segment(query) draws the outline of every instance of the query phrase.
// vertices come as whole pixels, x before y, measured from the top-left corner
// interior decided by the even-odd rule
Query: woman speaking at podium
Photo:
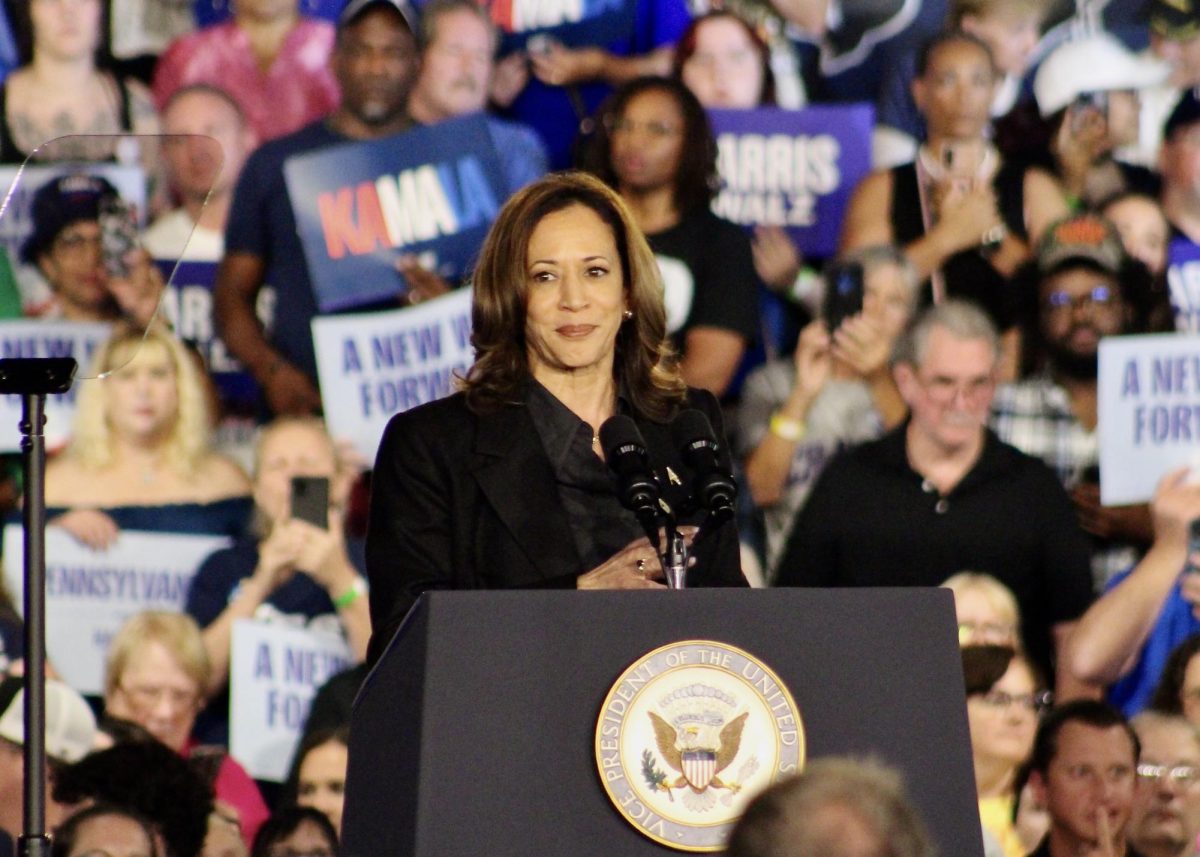
[[[629,415],[639,428],[664,499],[691,535],[706,516],[703,510],[690,511],[690,473],[672,439],[671,422],[685,408],[705,412],[723,446],[719,407],[711,394],[684,386],[667,340],[661,281],[652,252],[621,200],[598,180],[580,173],[553,174],[521,190],[501,210],[482,248],[474,275],[473,336],[476,358],[457,394],[395,416],[385,431],[376,462],[367,546],[373,636],[368,658],[375,661],[418,596],[426,590],[526,588],[655,589],[664,587],[661,562],[635,515],[621,505],[599,441],[600,426],[616,414]],[[735,524],[728,521],[703,534],[694,545],[688,586],[743,586]]]

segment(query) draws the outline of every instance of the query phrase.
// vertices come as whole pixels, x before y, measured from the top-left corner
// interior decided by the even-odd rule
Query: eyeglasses
[[[958,636],[960,644],[964,644],[972,642],[987,642],[1004,643],[1012,640],[1015,635],[1015,628],[1012,624],[962,621],[958,625]]]
[[[1053,701],[1053,694],[1049,691],[1025,694],[1011,694],[998,690],[992,690],[980,697],[983,702],[990,707],[1001,709],[1006,709],[1015,704],[1031,712],[1039,713],[1050,707]]]
[[[925,390],[930,399],[939,404],[950,404],[961,394],[964,399],[972,402],[976,402],[992,393],[996,380],[992,377],[970,379],[960,382],[950,378],[942,377],[936,377],[928,381],[922,380],[918,377],[918,381]]]
[[[138,685],[120,688],[138,708],[151,708],[157,705],[165,698],[176,708],[191,708],[199,701],[199,694],[195,691],[159,686]]]
[[[1200,775],[1200,769],[1190,765],[1181,765],[1171,766],[1145,763],[1137,765],[1137,776],[1141,779],[1151,783],[1158,784],[1168,777],[1172,784],[1183,788],[1191,787],[1196,784]]]
[[[1113,289],[1105,285],[1097,285],[1085,294],[1074,296],[1069,292],[1061,290],[1054,291],[1047,295],[1045,303],[1048,310],[1053,313],[1071,312],[1081,308],[1111,307],[1117,302],[1117,296]]]
[[[633,133],[639,130],[644,131],[647,135],[660,139],[668,138],[680,133],[680,128],[659,120],[654,120],[642,122],[611,116],[605,118],[604,125],[610,135],[627,134]]]
[[[80,233],[62,233],[54,240],[53,247],[58,251],[70,255],[76,255],[88,249],[102,249],[102,237],[98,234],[92,235]]]

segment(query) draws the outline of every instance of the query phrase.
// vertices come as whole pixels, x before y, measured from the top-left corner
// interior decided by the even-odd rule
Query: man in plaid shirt
[[[1131,310],[1123,290],[1130,266],[1114,227],[1095,214],[1082,214],[1059,221],[1047,233],[1038,248],[1038,328],[1045,361],[1042,370],[1024,381],[999,388],[993,400],[991,426],[1001,439],[1042,460],[1054,469],[1076,505],[1081,525],[1093,538],[1092,568],[1098,593],[1111,576],[1132,566],[1153,537],[1147,506],[1102,507],[1099,502],[1097,407],[1098,344],[1102,337],[1124,333],[1129,329]]]

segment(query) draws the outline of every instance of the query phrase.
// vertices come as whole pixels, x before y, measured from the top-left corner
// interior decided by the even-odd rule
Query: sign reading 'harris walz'
[[[391,300],[404,291],[404,280],[394,267],[401,254],[418,254],[423,265],[453,282],[470,271],[481,243],[506,194],[500,164],[484,119],[478,116],[444,122],[379,140],[349,143],[290,158],[283,169],[319,310],[327,312]]]

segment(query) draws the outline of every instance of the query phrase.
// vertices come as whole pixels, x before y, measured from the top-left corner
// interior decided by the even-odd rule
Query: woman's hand
[[[831,367],[831,339],[824,319],[818,319],[811,322],[802,330],[798,340],[794,358],[796,373],[795,390],[803,402],[805,411],[820,392],[830,377]]]
[[[298,522],[286,520],[276,522],[272,527],[270,535],[259,544],[259,561],[252,578],[262,587],[264,598],[290,579],[297,569],[297,564],[303,548],[303,532],[294,525]]]
[[[634,541],[596,568],[580,576],[577,580],[577,588],[597,590],[608,589],[664,589],[665,585],[660,582],[665,575],[659,558],[646,536]]]
[[[340,510],[330,509],[327,530],[307,522],[294,519],[288,523],[299,535],[301,546],[297,560],[296,567],[310,576],[334,598],[343,593],[351,586],[358,575],[347,555],[343,532],[343,515]]]
[[[164,287],[162,275],[145,250],[135,248],[126,253],[122,260],[129,274],[124,277],[110,276],[108,282],[109,291],[125,316],[142,327],[147,326],[155,316]]]
[[[938,217],[935,230],[941,238],[945,249],[951,254],[979,246],[983,243],[985,234],[1004,224],[998,210],[996,195],[989,185],[977,185],[965,191],[956,185],[939,187],[935,193]]]
[[[607,53],[600,48],[595,47],[569,48],[551,41],[543,52],[529,53],[532,74],[546,84],[553,86],[566,86],[598,79],[602,77]]]
[[[893,342],[876,322],[862,314],[858,314],[845,320],[833,334],[832,354],[863,378],[868,379],[887,369],[889,359],[893,346]]]
[[[791,289],[800,270],[802,261],[799,251],[786,231],[777,226],[756,226],[752,241],[752,252],[755,269],[761,279],[773,292],[786,293]]]
[[[94,509],[73,509],[49,521],[48,526],[57,526],[69,532],[76,540],[94,550],[105,550],[114,542],[119,534],[119,528],[112,517],[101,511]]]

